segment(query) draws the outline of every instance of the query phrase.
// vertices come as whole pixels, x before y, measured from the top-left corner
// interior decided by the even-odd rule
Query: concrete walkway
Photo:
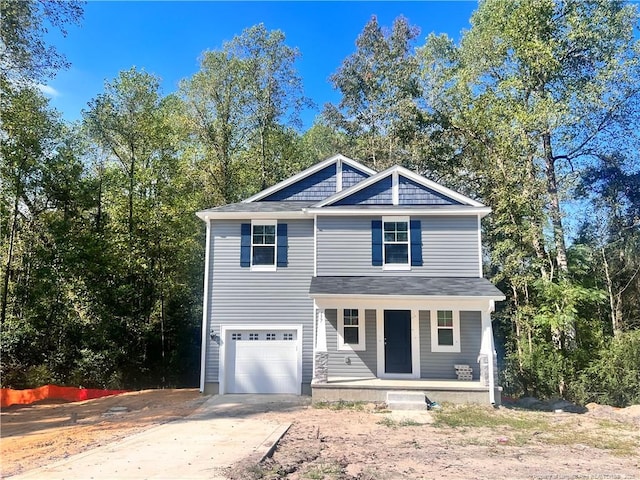
[[[73,456],[45,467],[39,468],[10,478],[14,480],[38,479],[42,480],[69,479],[224,479],[227,468],[244,459],[256,462],[269,451],[291,425],[255,418],[260,413],[277,410],[283,411],[297,409],[303,404],[309,403],[308,397],[281,395],[224,395],[211,397],[193,415],[139,433],[126,438]]]

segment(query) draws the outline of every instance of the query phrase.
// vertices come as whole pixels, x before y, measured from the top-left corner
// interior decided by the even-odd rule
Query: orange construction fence
[[[53,385],[46,385],[33,389],[17,390],[1,388],[0,393],[1,407],[6,407],[16,404],[30,404],[41,400],[50,399],[57,399],[71,401],[80,401],[98,398],[106,396],[115,395],[127,392],[129,390],[112,390],[92,389],[69,387],[64,387]]]

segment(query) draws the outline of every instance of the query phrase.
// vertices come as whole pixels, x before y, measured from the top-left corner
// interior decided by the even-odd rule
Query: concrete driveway
[[[58,479],[224,479],[228,467],[244,459],[255,463],[270,450],[291,425],[255,418],[261,412],[278,410],[283,411],[296,409],[310,402],[310,398],[286,395],[223,395],[210,397],[201,407],[188,417],[153,428],[126,438],[70,457],[62,461],[12,477],[11,480],[34,479],[47,480]]]

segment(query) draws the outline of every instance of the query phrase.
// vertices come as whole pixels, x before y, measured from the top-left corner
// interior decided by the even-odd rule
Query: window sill
[[[250,271],[264,272],[275,272],[278,268],[274,265],[259,265],[255,266],[250,266]]]
[[[411,265],[407,264],[387,264],[383,265],[383,271],[411,271]]]

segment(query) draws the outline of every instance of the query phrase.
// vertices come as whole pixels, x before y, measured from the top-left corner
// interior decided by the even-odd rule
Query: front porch
[[[444,402],[461,403],[486,404],[490,403],[490,388],[478,381],[412,379],[351,378],[331,377],[325,382],[312,382],[311,386],[313,403],[324,402],[351,401],[374,402],[385,402],[389,391],[418,391],[425,394],[430,401],[440,403]],[[495,386],[495,405],[499,405],[501,401],[501,387]]]

